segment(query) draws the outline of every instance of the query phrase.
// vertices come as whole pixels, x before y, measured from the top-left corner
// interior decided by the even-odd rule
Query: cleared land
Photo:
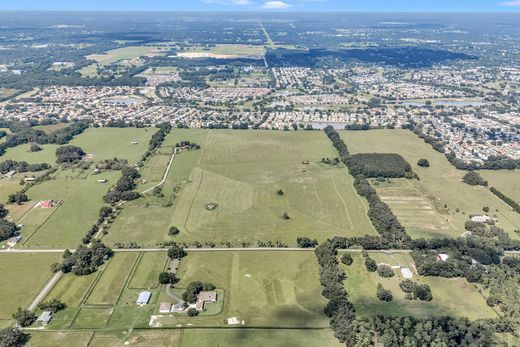
[[[224,59],[228,58],[251,57],[261,58],[265,55],[266,51],[264,46],[256,45],[232,44],[218,44],[212,47],[202,47],[196,46],[190,47],[182,51],[177,51],[177,56],[185,58],[217,58]]]
[[[56,161],[56,157],[55,153],[59,145],[52,144],[40,145],[43,150],[35,152],[30,152],[30,144],[22,144],[15,147],[8,148],[5,153],[5,154],[0,157],[0,161],[11,160],[21,161],[25,161],[31,164],[34,163],[47,163],[53,165]]]
[[[279,329],[272,330],[244,329],[228,329],[224,330],[220,329],[190,330],[188,329],[183,332],[181,347],[238,347],[242,346],[259,347],[267,346],[276,347],[289,347],[312,346],[335,347],[344,346],[334,336],[333,332],[328,329],[318,330],[301,330],[293,329],[289,330]]]
[[[225,327],[224,318],[236,317],[245,321],[245,327],[328,327],[329,322],[323,311],[326,301],[320,294],[322,289],[318,277],[318,268],[314,254],[310,252],[288,252],[284,254],[273,252],[230,252],[208,252],[190,253],[187,257],[182,259],[177,275],[180,279],[173,292],[179,295],[188,284],[193,281],[210,282],[224,291],[224,303],[222,312],[214,315],[202,314],[194,318],[185,315],[161,316],[155,321],[163,326],[173,326],[191,324],[195,327]],[[158,302],[176,302],[162,290]]]
[[[117,158],[122,159],[127,159],[130,164],[134,164],[138,162],[141,157],[148,148],[150,137],[158,130],[154,128],[90,128],[80,135],[74,138],[69,144],[78,146],[84,149],[87,154],[91,155],[94,161]],[[139,142],[136,145],[131,143],[135,141]]]
[[[0,256],[0,271],[2,274],[2,279],[0,282],[0,326],[5,326],[12,323],[11,314],[15,312],[17,307],[26,307],[51,276],[50,267],[52,263],[58,262],[61,258],[61,254],[17,253],[9,254],[3,253]]]
[[[321,164],[322,157],[336,157],[336,151],[322,132],[298,132],[191,130],[175,130],[166,140],[163,146],[170,146],[181,140],[189,140],[202,146],[201,150],[180,153],[175,159],[166,183],[163,188],[164,198],[151,197],[128,203],[103,240],[109,244],[118,241],[134,241],[146,246],[169,240],[182,241],[204,241],[241,243],[246,242],[254,243],[258,240],[279,240],[293,245],[298,236],[307,236],[321,240],[337,235],[363,235],[375,233],[366,215],[367,208],[366,203],[353,189],[351,178],[344,166],[333,167]],[[173,238],[167,235],[167,229],[173,225],[179,227],[182,232]],[[281,218],[286,211],[290,217],[289,221]],[[212,203],[218,206],[208,211],[207,206]],[[279,189],[284,190],[284,195],[276,194]],[[173,207],[168,204],[174,194]]]
[[[84,347],[88,346],[90,339],[92,338],[93,332],[35,332],[31,331],[31,337],[26,347],[56,347],[67,346]]]
[[[434,150],[411,132],[406,130],[373,130],[369,131],[341,131],[340,133],[351,153],[365,153],[369,152],[388,153],[397,153],[403,156],[411,165],[420,178],[420,181],[405,183],[392,181],[389,186],[390,190],[385,190],[385,186],[379,191],[380,197],[388,203],[412,237],[441,237],[445,236],[454,237],[460,235],[464,232],[464,225],[472,214],[482,214],[483,206],[489,206],[492,215],[499,219],[496,225],[508,231],[512,238],[519,238],[513,231],[520,228],[520,215],[512,211],[509,206],[496,197],[485,187],[467,185],[461,181],[466,171],[458,170],[449,163],[444,155]],[[416,165],[420,158],[428,159],[430,163],[430,168],[422,168]]]
[[[520,170],[482,170],[478,172],[482,177],[488,181],[490,187],[494,187],[512,199],[520,203]]]
[[[62,201],[60,207],[30,236],[24,240],[24,246],[31,247],[75,247],[86,232],[98,218],[99,209],[104,205],[102,198],[109,188],[108,184],[101,184],[96,181],[101,178],[107,179],[111,184],[115,183],[120,176],[119,172],[108,172],[86,178],[80,178],[77,171],[59,171],[53,179],[34,186],[28,192],[29,198],[33,201],[49,200]]]
[[[425,277],[414,274],[413,280],[422,284],[428,284],[431,288],[433,301],[405,300],[405,293],[399,288],[399,283],[404,279],[399,269],[394,270],[395,276],[391,278],[382,278],[375,272],[368,272],[364,264],[364,259],[360,253],[351,253],[354,261],[351,266],[342,266],[347,275],[345,286],[351,300],[360,316],[371,316],[382,314],[397,316],[413,316],[417,318],[448,315],[466,317],[470,319],[491,318],[497,317],[495,311],[487,305],[484,296],[480,294],[477,286],[461,278],[450,279],[438,277]],[[378,264],[383,263],[393,266],[399,266],[410,267],[414,260],[407,254],[394,254],[390,256],[383,253],[370,253],[370,255]],[[391,290],[394,298],[392,302],[381,302],[376,295],[376,288],[378,283],[382,284],[385,289]]]
[[[162,252],[147,252],[140,258],[139,263],[133,276],[129,284],[129,288],[138,289],[142,289],[155,288],[159,285],[158,278],[158,273],[164,270],[166,263],[168,259],[166,254]]]

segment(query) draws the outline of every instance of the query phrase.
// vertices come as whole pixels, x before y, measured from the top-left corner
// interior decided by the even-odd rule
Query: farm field
[[[157,47],[151,46],[127,46],[110,50],[100,54],[93,54],[86,57],[89,59],[94,60],[102,65],[108,65],[115,62],[122,60],[129,59],[133,59],[149,53],[154,53],[166,50],[166,48]]]
[[[466,279],[458,278],[425,277],[414,274],[413,280],[422,284],[428,284],[431,288],[433,301],[405,300],[405,293],[399,288],[399,282],[404,279],[398,268],[394,270],[395,276],[391,278],[382,278],[375,272],[367,272],[364,263],[364,259],[360,253],[351,253],[354,261],[351,266],[342,265],[343,270],[347,273],[347,278],[344,283],[349,296],[357,311],[362,316],[371,316],[379,314],[388,314],[396,316],[413,316],[417,318],[446,315],[467,317],[469,319],[491,318],[496,317],[495,311],[487,305],[485,299],[480,293],[476,285],[468,282]],[[390,256],[384,253],[368,253],[378,264],[383,263],[393,266],[411,267],[413,260],[409,254],[394,254]],[[382,302],[376,296],[376,288],[378,283],[382,284],[385,289],[391,290],[394,298],[392,302]]]
[[[229,242],[236,244],[247,242],[253,244],[259,240],[281,241],[293,245],[298,236],[307,236],[321,240],[337,235],[354,236],[376,233],[366,215],[366,202],[354,191],[352,178],[344,167],[331,167],[321,163],[322,157],[335,157],[336,151],[322,132],[296,132],[196,130],[175,130],[167,137],[164,146],[170,146],[181,140],[189,140],[202,146],[201,150],[180,153],[174,160],[173,165],[163,189],[164,199],[152,197],[128,203],[111,227],[109,233],[102,239],[109,245],[117,241],[134,241],[144,245],[154,245],[159,242],[170,240],[182,242],[198,241]],[[177,226],[182,232],[173,238],[167,235],[169,226]],[[167,204],[176,189],[172,207]],[[216,209],[208,210],[208,204],[216,204]],[[286,220],[281,217],[287,212],[291,219]],[[284,195],[276,194],[281,189]]]
[[[61,259],[61,254],[57,253],[42,254],[40,253],[14,253],[12,254],[0,253],[0,270],[2,273],[2,281],[0,281],[0,326],[3,327],[12,323],[11,314],[15,312],[18,307],[24,307],[28,305],[41,288],[51,277],[50,264],[57,262]]]
[[[0,157],[0,161],[10,160],[25,161],[31,164],[40,163],[47,163],[55,166],[56,158],[56,149],[60,146],[54,144],[38,145],[43,149],[36,152],[30,152],[30,144],[22,144],[15,147],[11,147],[6,150],[5,154]]]
[[[99,209],[104,205],[102,198],[109,188],[108,184],[100,184],[96,181],[100,178],[108,179],[110,184],[115,183],[120,175],[119,171],[107,172],[87,178],[80,178],[81,174],[76,171],[66,170],[68,171],[58,171],[54,178],[32,187],[28,192],[29,200],[34,201],[48,200],[63,201],[56,211],[33,234],[24,240],[24,246],[31,247],[75,247],[86,232],[98,218]]]
[[[22,175],[18,174],[16,174],[13,178],[9,179],[3,178],[5,177],[0,178],[0,203],[1,203],[5,204],[7,200],[9,195],[15,193],[21,189],[20,182],[20,181],[23,177]]]
[[[159,285],[158,278],[158,274],[165,269],[168,258],[165,252],[145,252],[140,259],[135,272],[131,280],[128,285],[129,288],[136,289],[144,289],[155,288]]]
[[[103,160],[116,158],[128,160],[129,164],[136,164],[148,148],[150,137],[158,130],[154,128],[89,128],[83,133],[75,137],[69,144],[81,147],[87,154],[91,155],[93,160],[97,162]],[[138,144],[132,144],[130,143],[137,140]]]
[[[267,330],[261,329],[192,329],[187,329],[183,332],[181,347],[239,347],[243,346],[258,347],[268,346],[275,347],[290,347],[313,346],[334,347],[344,346],[334,336],[333,332],[329,329],[311,330],[304,330],[292,329],[288,330],[280,329]]]
[[[483,178],[487,180],[490,187],[494,187],[512,199],[520,203],[520,170],[482,170],[478,172]]]
[[[186,315],[156,316],[155,323],[161,326],[183,326],[190,323],[194,327],[225,327],[224,318],[236,317],[245,321],[245,327],[306,327],[323,328],[328,327],[329,322],[323,311],[326,301],[321,295],[321,287],[318,276],[318,266],[313,252],[287,252],[283,254],[275,251],[257,252],[253,251],[241,252],[231,250],[227,252],[192,252],[181,261],[177,276],[181,280],[175,286],[174,293],[180,295],[191,281],[209,282],[224,291],[224,303],[222,312],[214,315],[202,314],[194,318]],[[163,290],[160,295],[158,302],[177,302]]]
[[[31,338],[25,346],[30,347],[59,347],[64,346],[87,347],[94,333],[86,331],[84,332],[31,332]]]
[[[183,57],[191,58],[208,57],[213,58],[240,57],[256,57],[260,58],[264,56],[266,52],[265,47],[260,45],[231,44],[218,44],[213,47],[201,47],[197,46],[189,47],[182,51],[177,52],[178,56]]]
[[[464,225],[472,214],[482,214],[483,206],[489,206],[492,215],[498,219],[496,225],[504,229],[514,238],[519,238],[513,231],[520,228],[520,215],[512,211],[509,206],[493,195],[487,187],[471,186],[461,182],[466,171],[458,170],[449,163],[444,155],[434,150],[411,132],[406,130],[374,130],[370,131],[341,131],[340,133],[351,153],[366,153],[370,152],[389,153],[397,153],[401,155],[411,164],[413,169],[420,177],[420,181],[411,183],[413,194],[410,200],[417,199],[419,207],[414,205],[411,212],[407,200],[402,198],[410,195],[410,185],[393,183],[385,193],[383,186],[381,198],[387,201],[412,237],[438,237],[447,236],[451,237],[464,233]],[[430,168],[421,168],[416,164],[420,158],[428,159],[430,163]],[[419,213],[424,216],[423,222],[419,218]],[[455,234],[452,227],[456,228]]]

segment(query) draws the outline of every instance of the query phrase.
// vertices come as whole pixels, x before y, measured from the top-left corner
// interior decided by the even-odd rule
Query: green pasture
[[[59,262],[61,258],[61,254],[57,253],[0,253],[0,271],[2,274],[2,279],[0,282],[0,325],[11,324],[11,314],[15,312],[18,306],[24,308],[30,304],[32,300],[52,275],[50,268],[51,263]]]
[[[512,199],[520,203],[520,170],[482,170],[478,172],[483,178],[487,180],[490,187],[494,187]]]
[[[140,259],[138,265],[134,274],[128,286],[129,288],[138,289],[156,288],[159,285],[158,280],[158,274],[164,270],[166,263],[168,259],[165,252],[145,252]]]
[[[345,287],[349,295],[350,300],[354,305],[359,315],[364,316],[384,315],[401,316],[406,316],[410,315],[416,318],[447,315],[452,316],[466,317],[472,320],[483,318],[493,318],[497,316],[494,310],[487,305],[484,296],[479,292],[479,288],[475,285],[462,278],[455,278],[427,277],[414,274],[413,280],[422,284],[428,284],[431,288],[433,301],[405,300],[405,293],[399,288],[399,283],[404,279],[399,269],[394,270],[395,276],[391,278],[382,278],[375,272],[368,272],[364,264],[364,259],[360,253],[352,253],[354,261],[351,266],[341,265],[347,276],[345,283]],[[370,253],[371,257],[379,263],[409,267],[413,260],[408,254],[397,254],[387,255],[383,253]],[[379,300],[376,295],[376,288],[378,283],[382,284],[385,289],[391,290],[394,298],[392,302],[384,302]]]
[[[54,144],[38,145],[43,149],[36,152],[30,152],[30,144],[21,144],[15,147],[11,147],[6,150],[5,154],[0,157],[0,161],[10,160],[21,161],[25,161],[31,164],[38,163],[47,163],[51,165],[56,165],[56,149],[60,146]]]
[[[341,131],[340,133],[351,153],[377,152],[382,153],[397,153],[403,156],[412,166],[414,171],[418,174],[420,181],[412,183],[420,199],[434,209],[424,209],[418,211],[414,221],[406,220],[410,217],[402,213],[399,208],[395,209],[395,204],[388,203],[393,207],[398,218],[403,217],[403,224],[414,237],[428,237],[447,236],[451,237],[464,233],[464,225],[472,214],[482,214],[483,206],[489,206],[490,214],[498,219],[496,225],[506,230],[514,238],[519,238],[513,231],[520,228],[520,214],[513,212],[511,208],[491,193],[487,187],[471,186],[461,181],[466,171],[458,170],[448,162],[444,155],[436,151],[413,133],[407,130],[388,130],[357,131]],[[405,184],[400,186],[405,189],[401,192],[397,184],[392,196],[406,196],[409,189]],[[418,167],[417,161],[422,158],[428,159],[431,167],[427,168]],[[419,216],[424,216],[424,226],[421,228]],[[433,217],[437,222],[431,222],[431,211],[438,216]],[[505,184],[512,186],[513,182]],[[451,231],[456,227],[456,232]]]
[[[52,332],[34,331],[30,332],[31,337],[29,341],[26,345],[28,347],[60,347],[64,346],[87,347],[94,333],[89,331],[81,332]]]
[[[293,328],[328,327],[329,322],[323,311],[326,301],[321,295],[322,288],[319,282],[317,265],[315,255],[311,252],[290,252],[282,253],[274,251],[268,252],[239,252],[230,250],[229,252],[192,252],[182,260],[177,275],[180,280],[175,286],[175,291],[181,292],[192,281],[210,282],[225,292],[224,305],[221,313],[214,315],[200,315],[194,318],[179,314],[158,316],[155,323],[161,326],[184,326],[188,325],[196,327],[226,327],[224,320],[233,316],[245,321],[244,327],[289,327]],[[160,295],[158,302],[176,302],[164,289]]]
[[[180,140],[189,140],[202,146],[202,150],[178,153],[163,189],[164,199],[152,197],[128,203],[103,239],[109,244],[118,241],[134,241],[144,245],[153,245],[159,242],[171,240],[183,242],[196,241],[231,242],[237,244],[244,242],[254,243],[258,240],[279,240],[293,245],[298,236],[307,236],[321,240],[337,235],[357,236],[375,233],[366,215],[367,209],[366,201],[358,196],[352,185],[353,180],[344,166],[330,167],[320,163],[322,157],[333,157],[337,155],[330,142],[322,132],[231,131],[221,130],[184,130],[176,129],[167,138],[163,146],[173,145]],[[167,235],[167,229],[173,225],[180,227],[181,233],[173,238]],[[210,212],[205,208],[212,202],[219,206]],[[286,211],[290,217],[289,221],[281,218]],[[275,193],[281,188],[284,192],[283,197]],[[167,203],[174,194],[173,207]]]

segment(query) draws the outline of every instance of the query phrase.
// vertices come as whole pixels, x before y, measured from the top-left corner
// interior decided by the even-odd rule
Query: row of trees
[[[139,173],[136,168],[130,167],[126,167],[121,170],[122,175],[117,182],[114,188],[106,194],[103,198],[105,202],[110,203],[114,203],[121,200],[126,201],[134,200],[139,198],[140,194],[134,190],[137,186],[135,180],[140,177]]]
[[[71,272],[78,276],[88,275],[96,271],[99,266],[103,265],[105,261],[112,257],[113,251],[98,240],[92,242],[90,247],[84,245],[80,245],[77,250],[73,253],[68,250],[64,251],[62,264],[53,264],[53,269],[56,271],[62,271],[65,273]]]
[[[17,161],[9,159],[0,163],[0,173],[3,174],[13,170],[20,173],[27,172],[36,172],[49,169],[50,165],[46,163],[36,164],[30,164],[24,161]]]
[[[67,143],[75,136],[81,133],[88,128],[88,123],[84,122],[78,122],[72,123],[66,127],[58,129],[50,133],[47,133],[33,127],[29,124],[18,122],[1,122],[6,124],[13,133],[7,136],[6,137],[4,142],[0,144],[0,155],[4,154],[7,148],[14,147],[18,145],[26,143],[49,144],[58,144],[62,145]]]
[[[491,187],[490,190],[491,192],[507,204],[512,208],[515,212],[520,213],[520,204],[493,187]]]

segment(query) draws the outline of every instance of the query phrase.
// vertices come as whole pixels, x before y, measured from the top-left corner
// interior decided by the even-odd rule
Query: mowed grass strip
[[[413,316],[417,318],[425,318],[435,316],[452,316],[465,317],[473,320],[483,318],[496,318],[496,312],[487,305],[485,299],[479,291],[478,287],[463,278],[454,278],[450,279],[438,277],[430,277],[414,275],[413,280],[421,284],[428,284],[431,288],[433,301],[407,300],[404,293],[398,285],[404,279],[399,269],[394,270],[395,276],[391,278],[382,278],[375,272],[368,272],[364,264],[364,259],[360,253],[351,253],[354,261],[351,266],[341,266],[348,276],[345,282],[345,287],[349,295],[350,300],[354,305],[359,315],[364,316],[386,315],[397,316]],[[375,262],[409,267],[413,260],[408,254],[394,254],[390,256],[383,253],[369,253]],[[378,282],[382,284],[385,289],[391,290],[393,297],[393,301],[389,302],[380,301],[376,295]]]
[[[65,303],[69,307],[79,307],[85,299],[85,296],[96,279],[100,274],[100,272],[96,272],[89,275],[81,276],[76,276],[71,273],[64,274],[62,277],[46,297],[45,300],[48,301],[54,299],[58,299]]]
[[[329,329],[309,330],[289,329],[242,329],[187,329],[183,331],[181,347],[240,347],[244,346],[253,347],[262,347],[266,346],[275,347],[291,347],[312,346],[337,347],[344,346],[334,336],[333,332]]]
[[[61,261],[61,255],[57,253],[0,253],[0,271],[2,274],[2,279],[0,282],[0,320],[11,320],[11,314],[15,312],[17,307],[26,307],[36,295],[38,292],[51,277],[50,264]]]
[[[197,326],[224,327],[224,319],[235,316],[245,321],[245,326],[256,327],[302,327],[327,328],[330,322],[323,312],[326,301],[321,295],[322,288],[319,282],[318,268],[315,256],[312,252],[286,252],[282,255],[278,252],[238,252],[230,250],[229,252],[194,252],[182,259],[177,275],[180,281],[175,288],[181,291],[191,282],[196,281],[208,282],[225,291],[224,306],[222,312],[213,316],[203,315],[194,318],[183,315],[166,316],[158,321],[165,326],[191,323]],[[174,301],[163,290],[157,302]]]
[[[108,265],[102,270],[103,272],[90,293],[86,301],[87,304],[92,305],[115,305],[124,287],[139,254],[134,252],[116,254],[110,261]]]
[[[202,145],[202,150],[180,153],[175,159],[163,189],[164,193],[170,197],[175,186],[179,188],[172,207],[165,202],[158,203],[156,198],[148,198],[128,204],[104,238],[108,244],[124,240],[133,241],[149,246],[161,242],[174,240],[180,242],[204,241],[241,243],[246,242],[253,244],[260,240],[282,241],[288,244],[294,244],[297,237],[306,236],[323,240],[337,235],[356,236],[376,234],[368,218],[366,202],[358,196],[352,186],[352,179],[344,166],[332,167],[320,163],[322,157],[334,157],[338,154],[322,132],[228,131],[224,130],[176,129],[166,138],[165,147],[185,139]],[[181,233],[174,237],[167,236],[167,229],[173,225],[180,227]],[[210,203],[219,204],[216,209],[209,211],[205,207]],[[276,193],[280,188],[286,193],[282,197]],[[287,220],[281,218],[286,211],[291,218]]]
[[[176,329],[164,330],[154,329],[152,330],[135,330],[127,332],[113,331],[115,332],[96,332],[94,335],[90,344],[92,346],[124,346],[126,341],[131,346],[136,345],[140,347],[163,347],[180,346],[180,343],[183,332],[181,329]]]
[[[88,346],[94,332],[53,332],[31,331],[31,336],[28,342],[25,346],[30,347],[60,347],[65,346],[84,347]]]
[[[128,287],[135,289],[141,289],[156,288],[159,284],[158,280],[158,276],[161,271],[165,268],[166,262],[168,258],[166,252],[145,252],[141,258],[139,263],[129,283]]]
[[[450,164],[444,155],[434,150],[410,131],[398,129],[383,129],[367,131],[339,131],[351,153],[396,153],[401,155],[411,164],[413,169],[418,175],[420,180],[414,184],[424,197],[434,204],[435,212],[441,219],[454,226],[458,231],[458,235],[465,233],[464,225],[472,214],[482,214],[483,206],[490,207],[490,215],[496,215],[498,221],[496,225],[506,230],[512,238],[520,238],[513,230],[520,229],[520,215],[512,211],[510,207],[491,193],[487,187],[477,186],[471,186],[463,182],[462,178],[467,171],[459,170]],[[452,230],[444,232],[440,229],[437,233],[432,233],[428,217],[429,212],[423,213],[417,213],[417,218],[422,214],[426,215],[424,228],[418,227],[417,222],[408,224],[403,220],[404,226],[415,230],[413,237],[454,237]],[[422,168],[417,165],[418,159],[429,159],[430,167]]]
[[[100,308],[86,307],[82,307],[79,313],[74,320],[71,329],[100,329],[105,328],[108,321],[113,310],[112,308]]]

